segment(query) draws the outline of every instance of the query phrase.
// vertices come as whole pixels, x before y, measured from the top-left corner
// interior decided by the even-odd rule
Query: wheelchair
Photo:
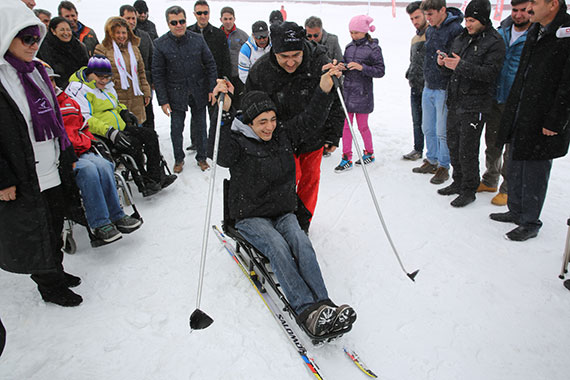
[[[97,140],[93,142],[92,147],[96,154],[115,163],[115,170],[114,175],[120,203],[125,212],[127,207],[131,208],[132,212],[130,216],[144,222],[135,204],[131,189],[129,184],[125,179],[123,172],[117,169],[117,161],[114,160],[110,150],[104,142]],[[73,217],[65,218],[64,223],[64,229],[62,234],[63,244],[62,251],[68,254],[74,254],[78,248],[73,235],[73,225],[79,224],[87,228],[91,246],[95,248],[109,243],[98,240],[92,232],[88,225],[85,217],[83,208],[81,206],[81,210],[74,210]],[[129,156],[122,159],[132,160],[134,165],[133,158]]]
[[[247,270],[252,280],[257,283],[261,283],[261,291],[265,293],[269,290],[282,304],[282,311],[288,313],[301,329],[309,338],[314,345],[320,345],[337,339],[352,330],[352,324],[342,330],[331,332],[322,336],[317,336],[308,331],[304,323],[300,323],[298,316],[295,312],[283,293],[276,277],[272,271],[269,259],[265,256],[243,237],[235,227],[235,220],[230,218],[229,209],[229,196],[228,198],[230,180],[224,178],[223,189],[223,216],[222,229],[226,236],[234,240],[236,249],[236,255]]]

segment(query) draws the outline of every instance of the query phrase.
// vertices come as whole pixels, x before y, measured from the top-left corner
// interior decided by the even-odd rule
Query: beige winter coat
[[[127,106],[128,110],[136,116],[141,125],[146,119],[144,99],[151,96],[151,88],[146,79],[145,68],[141,53],[138,47],[140,40],[132,31],[126,22],[122,24],[123,18],[113,17],[107,21],[105,28],[105,37],[101,44],[97,45],[94,53],[106,56],[110,61],[112,66],[114,87],[118,95],[119,101]],[[132,84],[126,91],[121,88],[121,82],[119,73],[115,63],[114,51],[112,41],[112,27],[117,26],[122,26],[127,25],[128,39],[132,44],[137,64],[139,84],[141,90],[145,96],[135,96]],[[131,65],[127,45],[119,47],[123,56],[127,70],[130,75]]]

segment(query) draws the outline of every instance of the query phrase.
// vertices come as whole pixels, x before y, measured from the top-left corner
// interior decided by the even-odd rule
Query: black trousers
[[[485,115],[480,113],[460,113],[450,109],[448,113],[447,124],[447,142],[450,154],[451,164],[453,168],[452,181],[460,186],[460,194],[475,194],[480,182],[479,163],[479,157],[480,139],[485,123]]]
[[[512,155],[513,147],[508,152],[507,164],[508,198],[507,203],[509,210],[513,215],[516,222],[522,226],[531,229],[539,230],[543,223],[539,219],[546,195],[550,173],[552,165],[552,160],[530,160],[518,161],[512,159]]]
[[[158,136],[154,130],[149,128],[135,127],[129,127],[124,131],[130,139],[132,143],[132,147],[128,149],[122,149],[116,145],[115,147],[119,152],[131,155],[134,159],[140,171],[142,176],[152,180],[158,183],[161,181],[161,157],[158,140]]]
[[[144,123],[143,122],[143,127],[152,129],[153,130],[155,129],[154,118],[154,113],[153,109],[152,98],[151,100],[147,106],[145,106],[146,119]]]
[[[31,279],[38,284],[38,287],[47,288],[56,288],[64,285],[63,255],[62,249],[63,243],[62,236],[64,217],[64,203],[63,190],[61,185],[45,190],[41,194],[44,205],[47,211],[48,219],[48,226],[50,238],[49,242],[54,261],[56,266],[53,272],[44,273],[31,275]]]

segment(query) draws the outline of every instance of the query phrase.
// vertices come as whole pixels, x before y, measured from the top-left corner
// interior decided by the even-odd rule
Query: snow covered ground
[[[400,270],[379,223],[362,172],[357,169],[342,175],[332,173],[340,158],[340,151],[323,160],[320,199],[310,232],[332,299],[351,304],[360,314],[352,332],[343,339],[357,349],[366,363],[384,380],[564,380],[570,378],[570,295],[558,278],[569,218],[568,186],[570,158],[556,159],[542,216],[544,226],[537,238],[520,244],[502,238],[512,226],[490,221],[488,213],[507,210],[490,204],[493,194],[479,194],[475,203],[461,210],[448,206],[452,198],[439,196],[427,176],[410,172],[416,164],[400,158],[413,147],[408,86],[403,75],[408,65],[409,41],[415,31],[400,7],[394,20],[389,7],[371,7],[370,14],[374,17],[386,64],[386,77],[375,81],[376,111],[370,116],[377,161],[369,170],[388,228],[408,271],[421,269],[414,284]],[[6,348],[0,360],[0,380],[89,380],[94,379],[119,380],[310,379],[310,375],[246,280],[216,240],[210,235],[202,308],[216,320],[210,328],[189,334],[188,317],[194,309],[209,173],[202,173],[188,156],[185,170],[174,185],[148,200],[134,195],[145,222],[140,230],[111,245],[92,250],[84,229],[75,228],[78,252],[65,258],[66,269],[84,280],[77,292],[85,298],[81,306],[69,309],[43,303],[30,278],[0,271],[0,315],[9,333]],[[349,42],[348,20],[368,7],[285,3],[289,19],[301,23],[312,14],[323,18],[326,30],[338,35],[342,46]],[[228,3],[236,9],[238,27],[248,31],[256,19],[267,19],[271,10],[279,8],[280,3],[211,2],[213,25],[218,25],[219,9]],[[118,12],[121,1],[78,1],[79,19],[95,29],[101,40],[105,18]],[[347,360],[329,350],[315,350],[325,379],[364,379]],[[155,107],[162,150],[170,165],[173,161],[169,136],[169,120]],[[173,1],[149,1],[151,18],[161,32],[167,31],[162,13]],[[217,223],[222,217],[221,181],[228,171],[219,169],[212,220]],[[58,0],[37,0],[38,6],[56,12]],[[179,1],[190,17],[193,1]]]

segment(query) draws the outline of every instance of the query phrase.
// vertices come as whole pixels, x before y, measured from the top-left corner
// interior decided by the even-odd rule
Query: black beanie
[[[294,22],[284,22],[277,25],[273,24],[270,28],[271,32],[272,48],[274,53],[280,53],[290,51],[294,51],[303,50],[303,43],[305,35],[305,30]]]
[[[148,13],[148,7],[145,1],[143,0],[138,0],[134,2],[133,7],[140,13]]]
[[[279,24],[283,22],[284,21],[282,13],[278,10],[275,10],[270,13],[269,21],[271,25],[275,24],[275,23]]]
[[[467,6],[465,10],[465,18],[470,17],[475,19],[481,22],[481,24],[486,25],[490,23],[490,19],[491,5],[489,0],[472,0]]]
[[[249,124],[259,115],[264,112],[272,110],[278,112],[275,105],[267,93],[260,91],[249,91],[241,100],[242,116],[242,122],[245,124]]]

